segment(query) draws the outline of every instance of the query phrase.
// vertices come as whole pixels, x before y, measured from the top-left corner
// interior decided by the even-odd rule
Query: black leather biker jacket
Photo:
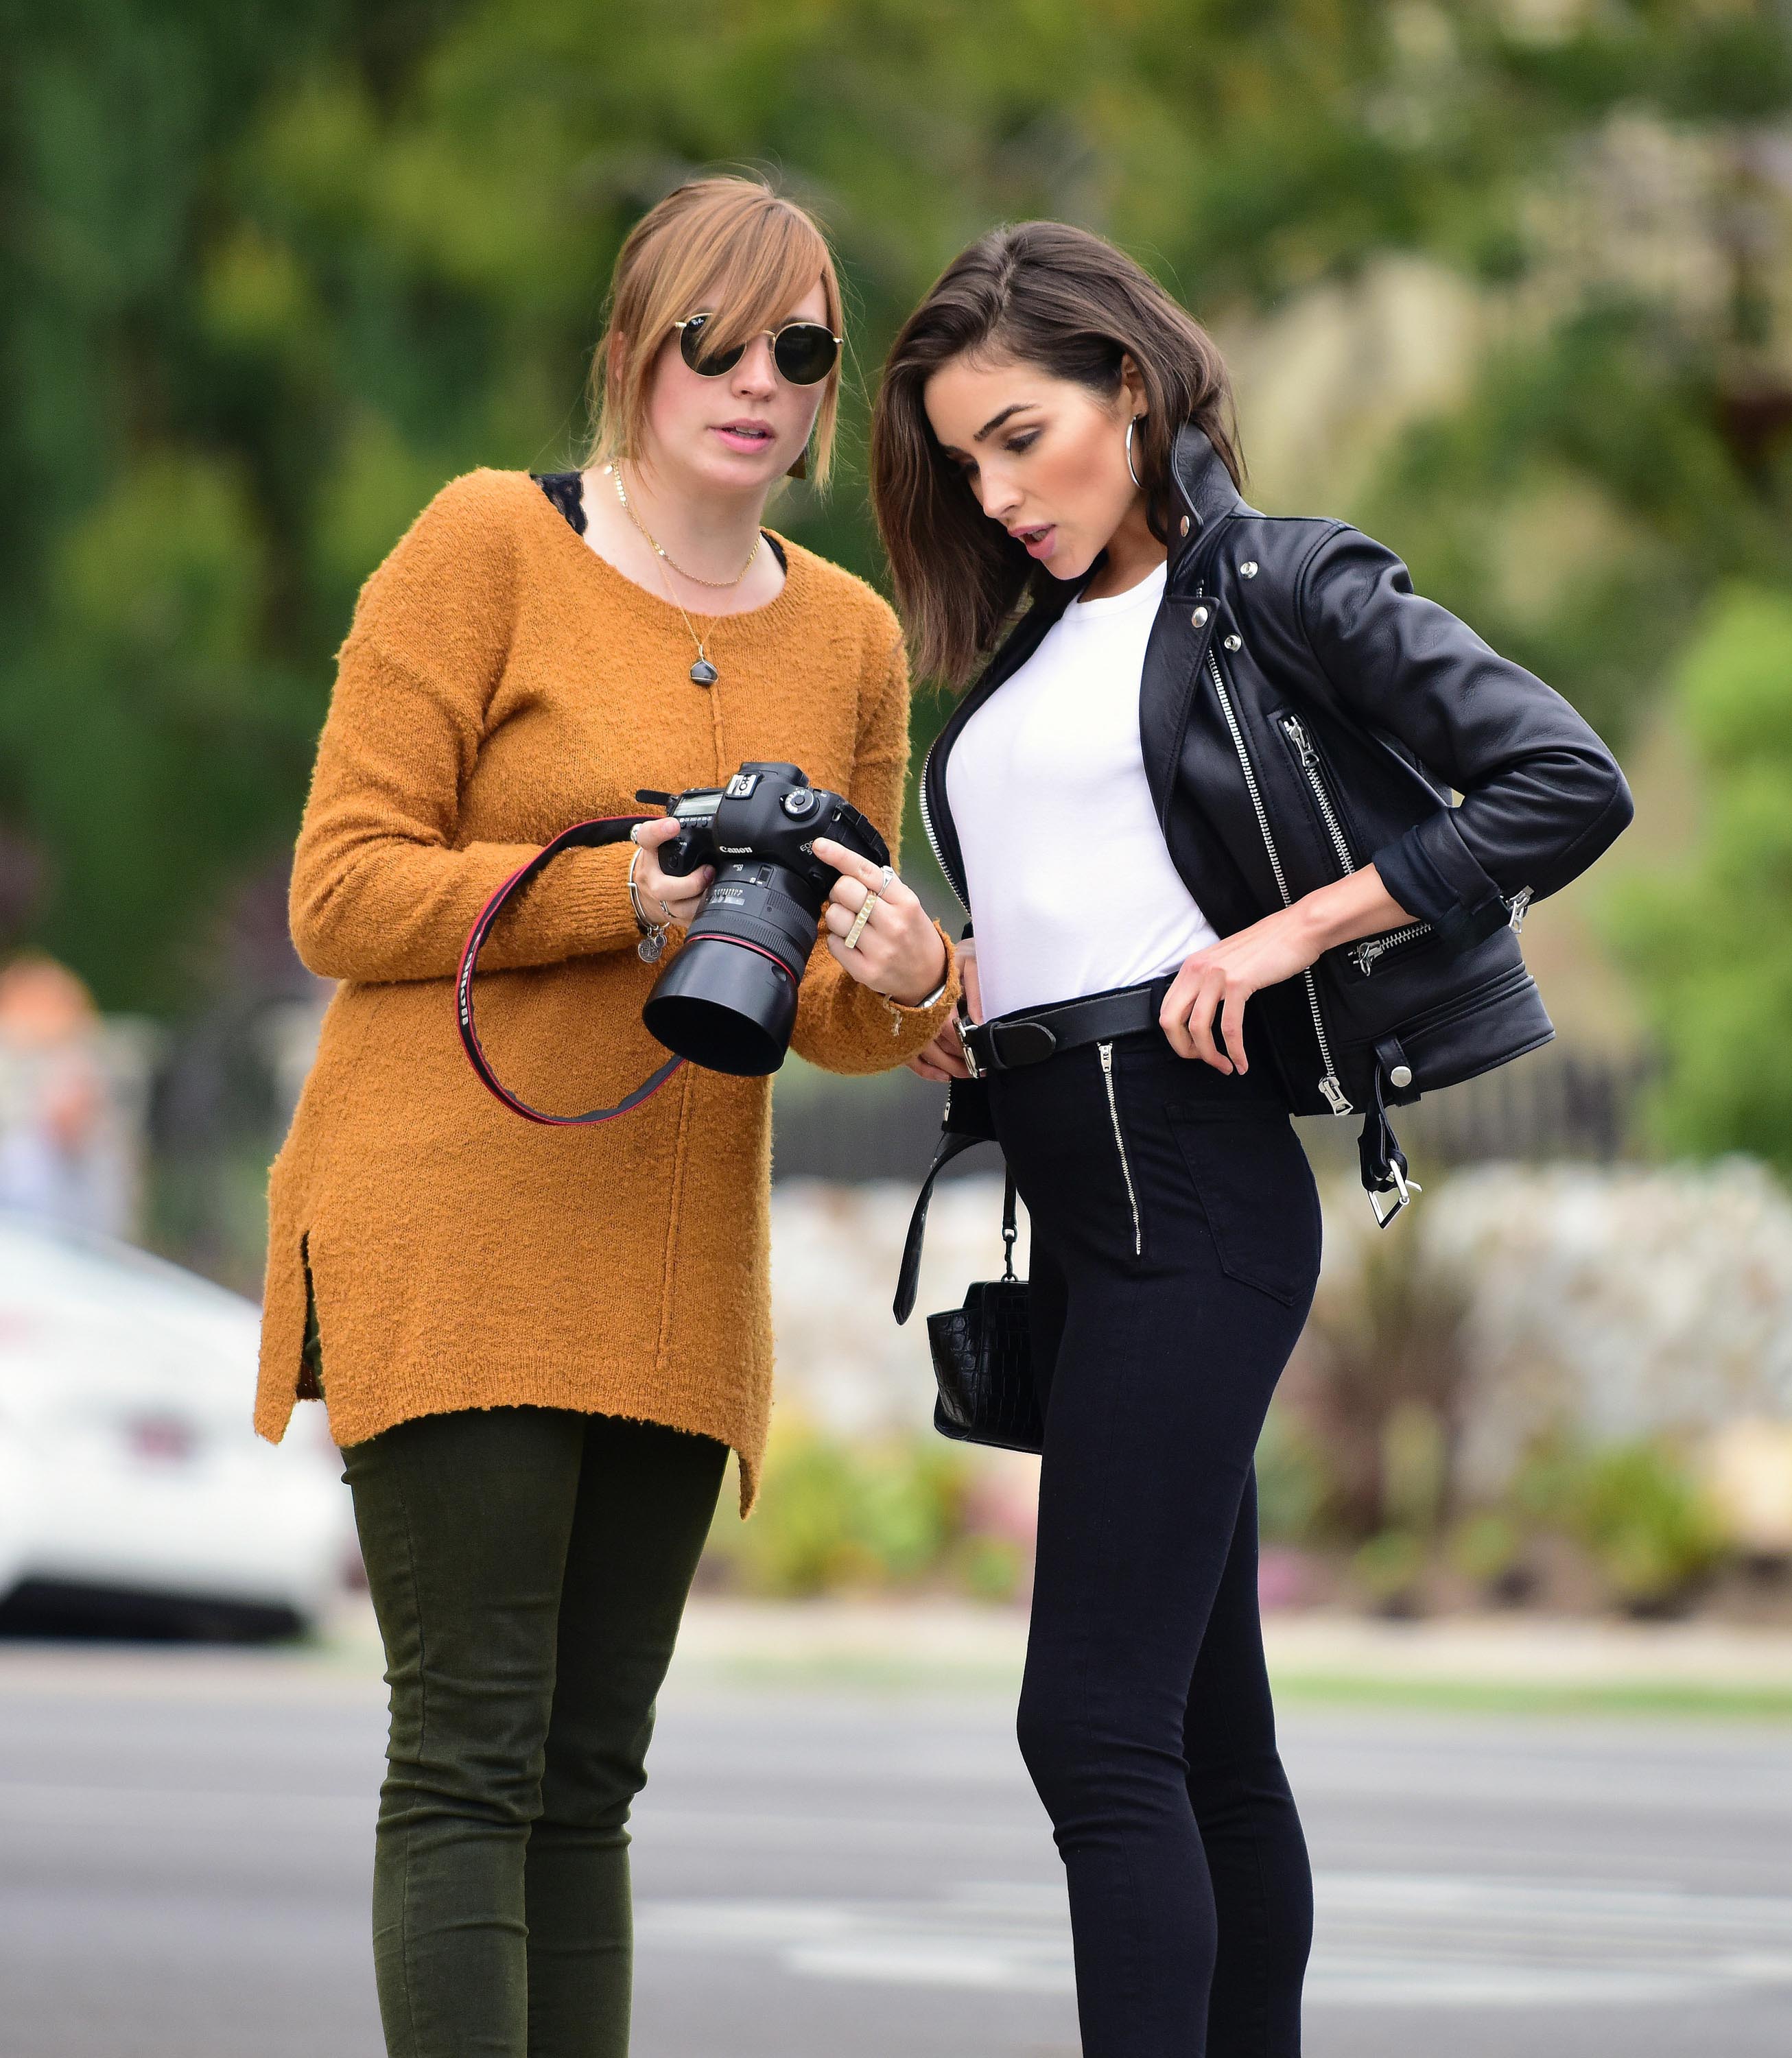
[[[1623,832],[1634,809],[1623,773],[1599,737],[1564,699],[1413,589],[1407,568],[1393,552],[1339,520],[1266,516],[1242,501],[1206,436],[1191,423],[1178,435],[1166,593],[1147,646],[1141,683],[1140,724],[1146,773],[1173,863],[1219,933],[1230,934],[1371,861],[1412,924],[1325,952],[1308,972],[1253,996],[1245,1022],[1250,1059],[1273,1061],[1292,1112],[1344,1114],[1402,1102],[1488,1070],[1548,1041],[1554,1031],[1520,951],[1524,912],[1586,868]],[[946,793],[946,764],[966,721],[1031,655],[1082,583],[1066,582],[1039,594],[946,723],[921,772],[922,817],[940,868],[968,912],[968,892]],[[1093,844],[1102,824],[1066,819],[1064,836]]]

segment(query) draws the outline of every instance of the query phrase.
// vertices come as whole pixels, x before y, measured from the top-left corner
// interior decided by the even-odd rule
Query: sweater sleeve
[[[950,1019],[961,990],[959,968],[950,938],[940,930],[947,950],[947,983],[938,1000],[928,1007],[907,1007],[852,979],[827,948],[825,930],[820,934],[805,973],[792,1043],[800,1055],[832,1072],[864,1075],[892,1069],[923,1050]],[[900,836],[908,755],[909,684],[905,654],[899,634],[876,669],[861,713],[848,800],[885,836],[893,868],[900,864]]]
[[[510,531],[494,501],[491,474],[473,474],[443,488],[366,584],[344,646],[295,856],[288,904],[292,939],[304,963],[319,976],[369,982],[452,978],[471,927],[491,894],[536,852],[536,844],[462,841],[459,801],[484,737],[487,709],[502,671],[515,618],[516,577]],[[634,944],[638,936],[626,887],[630,845],[566,852],[508,908],[488,940],[483,962],[491,969],[542,964]]]

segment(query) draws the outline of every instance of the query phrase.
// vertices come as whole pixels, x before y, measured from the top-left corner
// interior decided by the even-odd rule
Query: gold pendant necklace
[[[693,682],[708,688],[719,680],[719,671],[707,654],[705,639],[697,634],[685,608],[676,595],[665,569],[667,565],[694,582],[725,590],[737,590],[756,560],[763,535],[756,535],[754,545],[739,574],[729,582],[712,582],[687,572],[676,564],[643,524],[626,493],[619,459],[610,467],[620,503],[629,518],[656,556],[669,599],[679,613],[696,649],[697,657],[688,673]]]

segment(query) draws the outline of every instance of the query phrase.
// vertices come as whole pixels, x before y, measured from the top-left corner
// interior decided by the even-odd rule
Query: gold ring
[[[849,949],[856,948],[863,932],[880,896],[877,891],[869,891],[844,940],[844,948]]]

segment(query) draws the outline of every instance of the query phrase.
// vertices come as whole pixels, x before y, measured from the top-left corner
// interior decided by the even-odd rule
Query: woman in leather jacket
[[[1521,1055],[1553,1033],[1518,947],[1524,912],[1584,869],[1628,823],[1631,797],[1611,755],[1565,701],[1413,589],[1395,554],[1340,521],[1266,517],[1242,500],[1226,369],[1206,333],[1129,258],[1085,231],[1039,222],[992,231],[951,264],[901,331],[886,366],[872,432],[873,499],[919,669],[965,692],[922,769],[922,814],[943,872],[968,912],[962,1015],[912,1065],[953,1085],[954,1126],[982,1113],[1002,1146],[1033,1224],[1030,1325],[1045,1424],[1036,1579],[1019,1733],[1067,1867],[1086,2058],[1283,2058],[1297,2052],[1312,1886],[1298,1820],[1277,1752],[1257,1611],[1254,1449],[1273,1386],[1306,1316],[1320,1261],[1317,1199],[1289,1113],[1361,1114],[1363,1182],[1385,1221],[1410,1190],[1386,1109]]]

